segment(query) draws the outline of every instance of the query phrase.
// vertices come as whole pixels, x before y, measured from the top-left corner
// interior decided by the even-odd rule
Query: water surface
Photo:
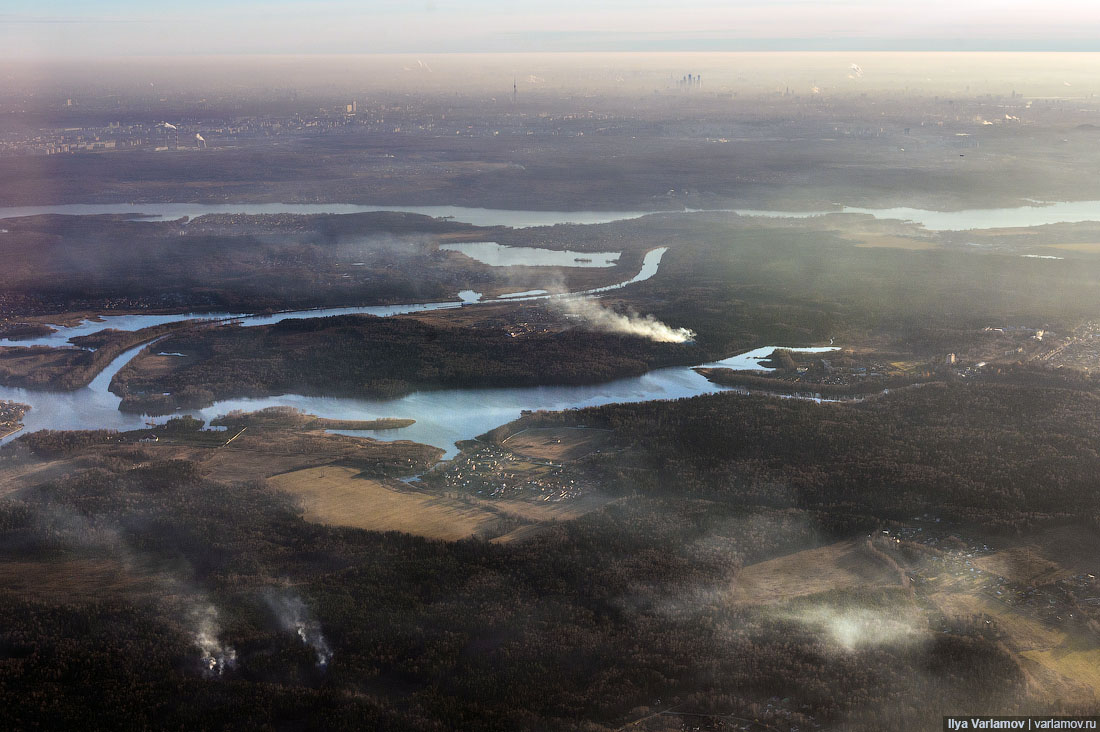
[[[260,215],[265,214],[349,214],[375,212],[400,212],[418,214],[438,218],[448,218],[477,226],[506,226],[514,228],[526,228],[564,224],[598,224],[641,217],[655,212],[649,211],[530,211],[454,206],[406,206],[349,204],[237,203],[213,204],[189,203],[124,203],[120,204],[70,204],[12,207],[0,207],[0,219],[45,214],[84,215],[121,214],[147,218],[153,221],[163,221],[214,214]]]
[[[190,313],[159,315],[103,315],[99,321],[85,320],[75,326],[52,325],[57,331],[47,335],[30,338],[0,341],[0,346],[26,346],[43,345],[55,347],[67,346],[70,338],[97,332],[107,328],[130,331],[150,326],[195,319],[222,320],[235,320],[247,327],[273,324],[286,320],[362,314],[383,317],[409,313],[473,306],[489,301],[482,300],[481,294],[471,290],[462,290],[457,293],[458,300],[432,303],[417,303],[379,306],[357,306],[282,312],[258,315],[222,313]],[[588,296],[618,289],[654,277],[668,248],[662,247],[646,252],[638,274],[626,281],[582,291],[554,294],[541,290],[509,294],[509,301],[523,301]]]
[[[727,388],[711,383],[687,366],[657,369],[646,374],[594,385],[511,388],[484,388],[419,391],[394,399],[365,399],[288,394],[261,398],[224,400],[204,409],[184,412],[208,421],[235,409],[251,411],[277,406],[290,406],[325,418],[366,420],[390,417],[416,419],[415,425],[398,430],[340,432],[384,440],[405,439],[440,447],[450,457],[457,453],[454,442],[471,438],[519,417],[524,410],[561,410],[620,403],[683,398],[723,391]],[[120,399],[106,390],[115,373],[145,346],[139,346],[119,356],[86,388],[71,392],[43,392],[0,386],[0,399],[15,400],[33,407],[24,417],[25,433],[45,429],[107,429],[130,430],[143,428],[149,418],[117,411]],[[714,364],[734,368],[766,370],[757,362],[779,346],[766,346]],[[795,349],[816,352],[833,349]]]
[[[589,253],[565,250],[561,251],[534,247],[514,247],[492,242],[465,242],[445,244],[438,247],[442,250],[458,252],[487,265],[500,267],[513,266],[588,267],[611,267],[616,265],[622,252],[603,252]]]

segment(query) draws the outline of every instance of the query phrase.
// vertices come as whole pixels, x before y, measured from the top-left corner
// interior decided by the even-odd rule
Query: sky
[[[238,0],[139,1],[133,0],[4,0],[0,5],[0,57],[45,58],[234,54],[306,54],[566,51],[863,50],[941,50],[1100,51],[1100,2],[1096,0],[395,0],[320,0],[309,2]]]

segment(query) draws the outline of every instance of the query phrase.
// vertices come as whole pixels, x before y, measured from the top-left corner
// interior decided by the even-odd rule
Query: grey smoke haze
[[[160,6],[126,0],[101,0],[95,3],[33,3],[28,0],[8,0],[0,35],[7,55],[36,57],[64,55],[83,57],[108,54],[295,53],[403,52],[421,55],[426,50],[453,52],[520,51],[699,50],[732,44],[738,50],[814,49],[826,41],[841,47],[895,47],[901,42],[925,51],[987,39],[1013,40],[1028,50],[1095,38],[1100,16],[1095,4],[1082,0],[1051,0],[1037,13],[1035,3],[1022,0],[965,3],[931,0],[916,5],[898,0],[851,0],[811,3],[794,0],[691,0],[679,3],[608,0],[598,3],[570,0],[542,4],[523,0],[469,0],[459,3],[413,3],[382,0],[354,3],[340,0],[318,3],[260,5],[239,0]]]
[[[312,617],[307,606],[300,598],[283,593],[270,592],[265,595],[266,602],[276,617],[282,630],[294,632],[302,643],[313,649],[316,657],[316,665],[320,668],[326,668],[334,655],[323,634],[319,622]]]
[[[170,573],[162,566],[151,568],[146,560],[130,548],[116,525],[101,517],[91,517],[80,514],[69,508],[51,501],[45,501],[35,504],[35,522],[44,532],[54,536],[64,544],[96,552],[104,552],[124,566],[128,572],[136,576],[147,576],[156,583],[165,599],[165,606],[178,616],[200,652],[200,664],[204,677],[216,678],[235,665],[237,656],[235,649],[219,640],[221,632],[217,609],[202,591],[197,590],[181,576],[189,573],[190,568],[186,566],[178,567]]]
[[[189,615],[193,626],[193,639],[195,644],[201,651],[201,664],[204,675],[209,678],[221,676],[226,670],[235,667],[237,655],[235,649],[222,643],[219,637],[221,631],[218,619],[218,611],[213,604],[199,604],[192,608]]]
[[[697,334],[690,329],[670,326],[658,320],[652,315],[640,315],[633,312],[621,313],[606,307],[596,299],[579,297],[553,300],[554,304],[566,314],[579,319],[592,329],[602,332],[638,336],[657,342],[676,343],[692,342]]]
[[[838,608],[827,605],[815,605],[790,614],[780,614],[783,619],[794,621],[818,631],[833,643],[850,652],[862,648],[915,641],[923,637],[925,626],[917,612],[910,608],[900,606],[886,610],[865,607],[849,608]]]

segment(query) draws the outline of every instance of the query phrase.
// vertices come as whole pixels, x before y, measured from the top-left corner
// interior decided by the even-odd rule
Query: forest
[[[658,366],[693,362],[702,356],[692,344],[655,343],[641,338],[594,332],[585,328],[529,333],[514,337],[506,329],[462,328],[437,325],[410,318],[377,318],[370,316],[337,316],[281,322],[270,326],[212,328],[180,333],[158,342],[157,349],[188,354],[181,364],[163,373],[145,371],[140,356],[122,369],[111,383],[111,391],[123,397],[122,409],[157,414],[169,413],[178,408],[203,407],[223,398],[288,393],[390,398],[418,389],[491,386],[530,386],[542,384],[582,384],[641,374]]]
[[[758,528],[727,541],[730,551],[712,554],[697,545],[717,518],[738,519],[739,511],[693,510],[692,504],[645,501],[568,524],[525,544],[508,547],[473,541],[444,544],[402,535],[330,529],[303,523],[293,505],[257,485],[211,485],[184,462],[85,471],[0,504],[0,551],[6,566],[27,572],[77,561],[119,566],[127,582],[84,596],[55,591],[23,575],[0,591],[0,724],[17,729],[40,723],[85,729],[234,727],[289,729],[611,729],[662,700],[698,712],[766,718],[769,699],[783,697],[790,721],[848,722],[855,728],[919,718],[929,704],[967,709],[1016,707],[1021,678],[1014,665],[976,625],[917,645],[895,644],[850,654],[831,647],[809,629],[707,598],[705,588],[728,583],[741,560],[805,538],[797,517],[769,510],[742,517]],[[271,593],[293,593],[316,621],[333,655],[322,669],[313,653],[274,619],[264,600]],[[220,644],[235,649],[236,662],[216,678],[205,677],[190,623],[196,606],[218,608]],[[891,603],[892,598],[846,598],[849,602]],[[680,608],[676,598],[698,598]]]
[[[374,213],[343,216],[216,216],[160,222],[115,215],[85,216],[42,215],[6,220],[3,225],[12,234],[0,237],[0,256],[12,265],[6,269],[0,301],[0,317],[16,312],[23,316],[78,311],[196,311],[249,312],[331,306],[453,300],[458,289],[496,281],[488,268],[464,257],[436,252],[431,238],[436,234],[472,231],[475,227],[409,214]],[[0,333],[25,335],[28,325],[13,319]]]
[[[1020,373],[1014,383],[931,383],[856,403],[820,404],[812,401],[726,393],[675,401],[615,405],[526,417],[531,420],[605,427],[630,437],[630,450],[601,456],[598,465],[606,484],[649,495],[687,495],[757,507],[805,509],[852,517],[902,521],[928,514],[963,525],[1010,534],[1065,521],[1093,528],[1100,526],[1100,499],[1095,490],[1095,476],[1100,474],[1100,459],[1094,447],[1100,437],[1100,393],[1049,385],[1023,385]]]
[[[189,326],[185,323],[168,323],[130,331],[105,329],[92,334],[71,339],[74,347],[58,348],[43,346],[21,346],[0,348],[0,384],[25,388],[70,391],[86,386],[118,356],[128,349]]]
[[[292,500],[258,482],[214,483],[187,460],[154,461],[138,447],[110,444],[110,433],[40,433],[18,441],[45,455],[87,454],[81,468],[0,501],[0,661],[0,725],[19,729],[40,720],[87,729],[245,727],[271,729],[515,729],[612,730],[666,707],[710,720],[757,719],[784,730],[822,725],[857,730],[928,729],[945,709],[969,713],[1076,710],[1027,696],[1025,679],[995,630],[978,618],[929,618],[906,635],[847,649],[798,619],[809,608],[905,615],[915,606],[905,588],[840,589],[768,607],[730,603],[726,593],[746,565],[925,515],[942,517],[947,531],[1016,532],[1054,524],[1096,529],[1100,508],[1093,490],[1100,422],[1095,393],[1015,384],[928,385],[857,405],[828,405],[730,394],[527,416],[491,439],[526,425],[582,424],[612,428],[616,448],[585,460],[623,500],[515,543],[445,542],[307,523]],[[218,676],[204,671],[195,628],[196,608],[217,607],[217,644],[235,655]],[[290,596],[332,655],[324,664],[279,621],[268,598]],[[81,565],[124,578],[84,592],[55,588],[45,578]]]

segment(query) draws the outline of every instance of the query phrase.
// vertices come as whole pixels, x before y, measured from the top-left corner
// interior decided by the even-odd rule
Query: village
[[[532,427],[517,432],[498,442],[479,439],[461,443],[462,453],[421,477],[424,484],[438,490],[499,500],[516,499],[554,503],[575,501],[596,491],[596,484],[583,467],[582,458],[607,450],[611,434],[608,430],[580,427]]]
[[[1074,368],[1088,373],[1100,367],[1100,321],[1090,320],[1077,327],[1067,336],[1052,343],[1053,347],[1037,356],[1037,360],[1055,367]]]
[[[586,482],[571,465],[520,455],[498,446],[479,443],[475,450],[466,451],[431,474],[422,478],[426,482],[439,481],[443,490],[472,494],[495,499],[524,498],[552,502],[568,501],[579,497],[594,487]]]

